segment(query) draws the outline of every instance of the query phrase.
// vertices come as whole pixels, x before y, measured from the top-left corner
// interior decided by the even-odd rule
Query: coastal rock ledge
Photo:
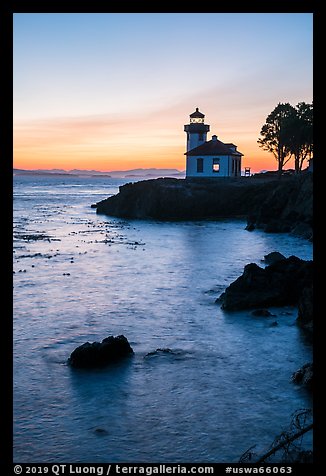
[[[279,180],[274,178],[250,177],[207,179],[187,179],[161,178],[129,183],[119,187],[119,193],[91,206],[97,209],[97,213],[126,218],[170,220],[214,219],[225,218],[240,218],[247,219],[247,230],[253,230],[258,227],[268,232],[292,232],[312,240],[312,192],[313,184],[312,173],[307,172],[296,176],[284,176]]]
[[[102,342],[95,342],[91,343],[87,342],[75,349],[71,354],[68,360],[68,364],[76,368],[85,368],[102,367],[121,360],[133,354],[134,353],[127,339],[123,334],[116,337],[110,336],[102,340]]]

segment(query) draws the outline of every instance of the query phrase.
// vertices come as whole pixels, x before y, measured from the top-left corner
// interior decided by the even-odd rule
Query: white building
[[[210,126],[204,123],[205,116],[196,107],[196,111],[190,115],[190,124],[185,125],[184,129],[187,135],[186,170],[186,177],[232,177],[241,176],[241,157],[244,155],[237,150],[237,146],[232,143],[224,143],[217,139],[217,135],[213,135],[211,140],[207,141],[207,133],[210,129]]]

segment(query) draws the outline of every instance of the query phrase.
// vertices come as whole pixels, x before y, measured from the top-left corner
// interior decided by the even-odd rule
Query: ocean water
[[[302,239],[284,234],[266,234],[260,231],[246,232],[244,221],[164,222],[120,219],[96,214],[90,205],[117,192],[117,187],[127,181],[107,178],[37,177],[15,177],[14,182],[14,443],[14,462],[217,462],[237,462],[242,453],[256,443],[257,452],[264,451],[278,434],[289,425],[292,413],[299,408],[312,408],[309,392],[291,382],[291,374],[312,358],[311,344],[295,323],[297,309],[290,307],[272,309],[274,317],[253,317],[250,311],[226,313],[214,301],[232,281],[241,274],[246,263],[255,262],[261,266],[264,255],[272,251],[312,260],[312,244]],[[67,366],[67,359],[74,348],[86,342],[100,341],[108,335],[126,335],[135,353],[133,357],[121,363],[97,370],[76,370]],[[172,350],[148,355],[158,349]]]

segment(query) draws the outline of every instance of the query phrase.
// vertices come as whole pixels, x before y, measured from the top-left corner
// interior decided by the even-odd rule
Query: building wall
[[[204,132],[200,134],[198,133],[188,133],[187,138],[187,151],[194,149],[196,147],[201,145],[205,143],[207,139],[207,133]]]
[[[186,165],[186,177],[216,177],[241,176],[241,159],[237,156],[217,156],[187,156]],[[203,159],[203,172],[197,172],[197,159]],[[213,159],[219,159],[219,172],[213,171]],[[240,159],[240,170],[235,167],[232,171],[232,162],[235,158],[238,162]]]

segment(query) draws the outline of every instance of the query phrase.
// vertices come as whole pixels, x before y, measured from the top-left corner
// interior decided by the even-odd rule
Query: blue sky
[[[228,13],[175,13],[50,14],[14,13],[14,119],[16,126],[17,159],[27,167],[31,157],[44,157],[44,168],[48,168],[50,156],[54,167],[63,161],[69,162],[66,139],[60,154],[57,144],[65,130],[58,134],[59,125],[75,120],[74,131],[83,122],[83,144],[89,136],[87,152],[83,159],[83,168],[90,159],[104,170],[129,162],[132,144],[127,142],[130,136],[135,148],[135,165],[141,154],[142,146],[148,161],[153,157],[153,166],[162,161],[169,165],[173,163],[171,154],[175,154],[176,167],[181,168],[185,141],[183,127],[196,106],[206,114],[206,121],[224,142],[235,142],[247,158],[270,157],[258,149],[256,142],[264,120],[278,102],[289,102],[294,105],[301,101],[312,102],[312,53],[313,15],[296,13]],[[113,140],[123,137],[128,161],[123,163],[123,154],[103,153],[106,147],[110,152],[120,147]],[[70,146],[72,169],[79,153],[77,134]],[[50,135],[57,146],[46,150],[45,143]],[[33,147],[31,138],[38,139],[38,130],[43,149],[39,150],[36,143]],[[91,148],[92,144],[98,152],[92,159]],[[47,125],[45,130],[39,125],[44,120]],[[92,124],[89,131],[84,125]],[[99,152],[100,143],[104,149]]]

